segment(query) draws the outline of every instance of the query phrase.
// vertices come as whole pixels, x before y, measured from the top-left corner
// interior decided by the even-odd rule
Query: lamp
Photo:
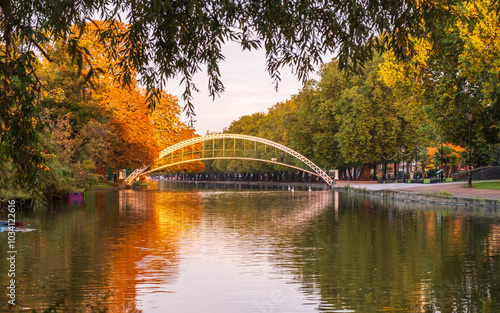
[[[468,184],[468,188],[472,188],[471,166],[471,125],[473,114],[470,112],[466,114],[468,121],[469,134],[468,143]]]
[[[405,175],[404,159],[404,157],[405,148],[404,144],[401,147],[402,156],[403,162],[403,181],[404,183]]]

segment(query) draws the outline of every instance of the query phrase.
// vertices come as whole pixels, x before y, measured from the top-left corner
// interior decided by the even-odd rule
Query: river
[[[89,191],[84,201],[59,201],[42,210],[18,209],[15,218],[29,224],[30,231],[16,233],[16,309],[32,308],[40,312],[58,301],[64,301],[77,312],[92,308],[106,309],[110,312],[169,312],[238,313],[339,312],[500,312],[500,212],[491,209],[424,205],[373,199],[340,192],[320,190],[257,189],[243,186],[232,189],[206,184],[162,182],[153,190]],[[2,283],[0,311],[7,309],[9,273],[7,232],[0,232],[0,275]],[[1,220],[7,220],[7,211],[1,211]]]

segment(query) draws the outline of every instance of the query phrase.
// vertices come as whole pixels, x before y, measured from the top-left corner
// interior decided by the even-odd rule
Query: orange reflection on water
[[[491,226],[491,229],[487,238],[487,241],[485,254],[489,256],[490,257],[498,255],[500,255],[500,224],[496,224]]]
[[[128,216],[137,217],[139,222],[129,224],[119,230],[121,235],[109,244],[110,253],[109,268],[106,279],[112,295],[108,298],[110,305],[107,312],[135,312],[137,307],[136,299],[139,292],[171,292],[166,288],[177,279],[179,262],[178,245],[179,237],[193,227],[196,221],[200,219],[202,211],[199,196],[195,193],[170,193],[166,192],[158,193],[127,191],[126,201],[120,201],[121,207],[119,212]]]
[[[427,214],[426,227],[427,235],[426,237],[428,242],[431,243],[431,241],[433,246],[435,245],[436,237],[436,226],[437,220],[436,215],[434,211],[429,211]]]

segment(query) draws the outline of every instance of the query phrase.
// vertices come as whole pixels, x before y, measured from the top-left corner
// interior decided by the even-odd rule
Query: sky
[[[274,83],[266,69],[265,51],[261,50],[251,51],[242,51],[238,44],[229,42],[223,49],[223,54],[227,59],[220,63],[221,80],[226,90],[213,100],[208,91],[208,80],[206,72],[201,72],[194,77],[194,81],[200,93],[193,93],[196,117],[194,126],[197,134],[204,135],[208,132],[219,132],[228,127],[232,122],[242,116],[260,112],[265,112],[276,103],[291,99],[292,95],[297,94],[302,87],[302,83],[294,76],[289,68],[280,69],[281,77],[277,92]],[[179,80],[172,80],[167,83],[166,92],[178,96],[180,105],[185,106],[181,97],[185,86],[179,86]],[[309,78],[317,78],[317,73],[310,73]],[[185,113],[182,117],[186,122]]]

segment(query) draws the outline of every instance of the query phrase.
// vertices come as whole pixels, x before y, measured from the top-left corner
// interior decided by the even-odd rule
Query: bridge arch
[[[160,155],[157,160],[158,161],[175,152],[187,147],[204,142],[225,139],[241,140],[259,143],[278,149],[289,155],[290,155],[297,159],[307,166],[311,170],[300,168],[296,166],[280,162],[275,159],[269,160],[257,158],[239,157],[234,156],[230,157],[217,157],[214,155],[210,157],[197,158],[188,160],[184,160],[176,162],[147,171],[147,169],[152,165],[145,165],[140,168],[138,168],[125,179],[126,184],[131,185],[137,177],[172,166],[184,163],[198,161],[224,159],[235,159],[266,162],[276,164],[292,168],[309,173],[313,175],[318,176],[324,180],[326,184],[330,186],[333,185],[333,180],[320,168],[306,157],[290,148],[275,142],[262,138],[253,136],[238,134],[227,134],[217,134],[195,137],[175,144],[161,151]]]

